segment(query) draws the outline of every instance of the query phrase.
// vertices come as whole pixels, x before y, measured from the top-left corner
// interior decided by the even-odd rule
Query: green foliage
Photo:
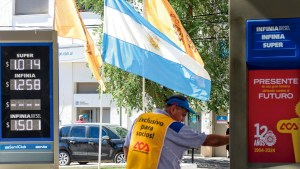
[[[229,100],[229,70],[228,33],[229,29],[228,22],[228,0],[169,0],[169,1],[179,17],[182,23],[198,50],[205,64],[205,68],[211,76],[212,88],[210,99],[207,103],[193,98],[188,97],[193,107],[196,111],[208,111],[217,113],[219,112],[228,110]],[[142,109],[142,78],[138,76],[125,72],[115,67],[109,65],[105,65],[105,75],[109,80],[105,83],[107,88],[107,92],[112,94],[118,105],[130,109]],[[146,79],[145,87],[147,102],[147,110],[150,110],[154,107],[162,107],[164,99],[176,92]],[[77,4],[84,6],[85,9],[93,11],[103,16],[103,0],[77,0]],[[135,0],[127,0],[136,7],[137,1]]]
[[[79,8],[82,11],[92,11],[103,16],[104,10],[104,0],[75,0],[78,10]]]
[[[143,79],[139,76],[123,71],[116,67],[107,64],[105,67],[105,77],[108,77],[109,80],[105,83],[107,88],[107,93],[111,93],[117,104],[127,108],[130,110],[135,109],[142,110],[143,106],[142,97],[143,97],[142,93],[143,89]],[[146,79],[145,82],[145,90],[147,102],[147,110],[152,110],[155,106],[162,107],[164,102],[163,102],[166,98],[174,93],[173,91],[153,82]]]
[[[210,74],[212,82],[212,88],[210,100],[206,105],[208,110],[216,113],[228,110],[229,106],[229,46],[228,33],[229,29],[228,22],[228,0],[180,0],[182,1],[174,0],[169,1],[179,17],[186,30],[197,47],[200,54],[205,64],[205,68]]]

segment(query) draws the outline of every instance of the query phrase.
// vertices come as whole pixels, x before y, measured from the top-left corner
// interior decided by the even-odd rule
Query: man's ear
[[[176,105],[174,104],[170,106],[170,113],[173,115],[176,109]]]

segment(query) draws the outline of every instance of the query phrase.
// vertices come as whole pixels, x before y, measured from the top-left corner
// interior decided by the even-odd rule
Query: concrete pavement
[[[58,168],[63,169],[98,169],[98,163],[89,163],[85,165],[78,165],[78,163],[73,163],[69,166],[61,166]],[[101,163],[100,168],[103,169],[124,169],[126,168],[126,164],[107,163]],[[186,163],[182,163],[181,165],[181,169],[197,169],[197,164]]]
[[[229,159],[225,157],[194,157],[194,162],[193,164],[190,156],[187,156],[182,160],[181,169],[229,169],[230,167],[230,159]],[[71,165],[69,166],[60,166],[60,169],[98,169],[98,163],[89,163],[85,165],[80,165],[77,163],[71,163]],[[101,163],[100,168],[103,169],[125,169],[126,164],[106,163]]]
[[[230,159],[223,157],[194,157],[194,163],[191,163],[191,157],[185,157],[182,162],[181,169],[230,169]],[[60,166],[59,169],[98,169],[98,164],[96,163],[89,163],[85,165],[80,165],[77,163],[71,163],[71,165],[69,166]],[[103,169],[125,169],[126,164],[106,163],[101,163],[100,168]],[[282,165],[274,167],[268,167],[268,169],[299,169],[299,164],[291,164],[289,165]]]
[[[89,163],[84,165],[80,165],[77,163],[71,163],[71,165],[67,166],[60,166],[59,169],[98,169],[98,163]],[[125,164],[109,163],[101,163],[100,168],[103,169],[125,169]]]
[[[194,161],[193,164],[196,164],[198,169],[230,169],[230,159],[226,157],[194,157]],[[190,156],[188,156],[183,159],[183,163],[192,163],[192,160]]]

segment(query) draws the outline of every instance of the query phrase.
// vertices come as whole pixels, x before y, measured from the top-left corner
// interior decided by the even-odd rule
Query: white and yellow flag
[[[144,0],[144,16],[150,23],[167,36],[184,51],[191,57],[197,61],[200,65],[204,66],[204,63],[195,46],[191,39],[182,25],[181,22],[176,13],[168,1],[169,0]]]
[[[86,42],[86,47],[85,54],[90,70],[91,70],[94,77],[99,83],[101,87],[102,90],[105,91],[105,86],[100,73],[100,67],[102,64],[102,60],[101,55],[93,40],[85,26],[81,17],[76,7],[74,0],[56,0],[55,3],[54,29],[57,31],[58,35],[59,36],[67,38],[79,39]]]

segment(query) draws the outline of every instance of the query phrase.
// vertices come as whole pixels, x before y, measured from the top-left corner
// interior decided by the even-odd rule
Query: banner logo
[[[147,143],[142,142],[138,142],[133,146],[135,147],[133,147],[135,151],[137,151],[147,153],[150,151],[149,146]]]
[[[299,130],[299,128],[297,124],[295,123],[282,123],[280,127],[280,131],[287,130]]]
[[[293,118],[284,120],[281,120],[277,122],[277,128],[278,132],[283,133],[291,134],[292,138],[292,143],[294,147],[294,152],[296,164],[300,162],[300,145],[300,136],[299,138],[300,132],[300,128],[299,130],[300,122],[300,103],[299,101],[296,105],[295,110],[298,117]]]
[[[262,125],[258,123],[257,123],[254,125],[256,129],[256,133],[254,142],[254,146],[271,146],[275,145],[276,141],[277,141],[277,137],[276,136],[273,132],[274,131],[269,130],[267,126],[266,125]]]

